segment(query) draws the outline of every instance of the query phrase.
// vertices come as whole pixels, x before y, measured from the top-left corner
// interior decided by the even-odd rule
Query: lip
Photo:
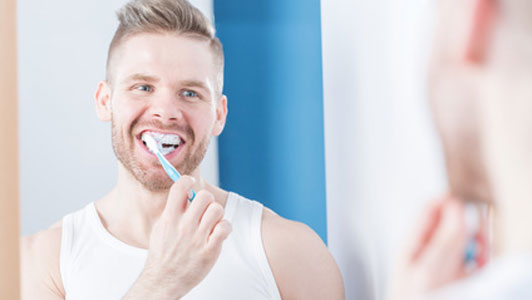
[[[186,143],[186,140],[181,137],[183,136],[178,133],[174,132],[167,132],[158,130],[150,129],[145,129],[140,132],[140,133],[136,135],[136,140],[140,147],[142,149],[148,154],[154,157],[156,157],[156,155],[150,151],[146,145],[145,146],[141,138],[142,134],[146,132],[154,132],[164,134],[171,134],[178,135],[181,140],[181,144],[175,151],[163,156],[169,160],[175,157],[180,153],[182,152],[182,150]]]

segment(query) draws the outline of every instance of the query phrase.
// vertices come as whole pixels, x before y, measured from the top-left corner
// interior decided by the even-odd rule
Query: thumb
[[[462,203],[457,200],[450,200],[445,203],[442,213],[441,221],[438,227],[435,231],[432,241],[428,244],[425,252],[422,258],[423,263],[429,269],[439,273],[440,281],[445,282],[456,279],[457,276],[461,276],[465,266],[464,261],[464,252],[467,239],[464,216],[464,208]]]

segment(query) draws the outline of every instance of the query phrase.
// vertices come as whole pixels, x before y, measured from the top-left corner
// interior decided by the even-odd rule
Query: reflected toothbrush
[[[154,153],[157,157],[163,168],[167,174],[174,182],[178,180],[181,176],[179,173],[169,162],[162,154],[159,149],[156,141],[154,137],[149,134],[145,134],[144,140],[146,144],[150,151]],[[188,199],[192,201],[195,197],[195,192],[191,189],[191,197]]]

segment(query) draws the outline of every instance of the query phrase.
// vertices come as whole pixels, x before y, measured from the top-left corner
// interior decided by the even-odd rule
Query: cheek
[[[479,109],[477,101],[478,97],[478,92],[467,78],[458,74],[445,72],[431,78],[429,93],[432,112],[438,128],[441,134],[444,139],[456,139],[478,133],[479,120],[478,119]]]
[[[211,106],[204,105],[206,106],[199,109],[189,111],[188,118],[188,122],[194,131],[198,134],[204,135],[209,134],[213,127],[216,120],[216,112]]]
[[[146,109],[144,106],[139,103],[135,103],[135,101],[129,101],[122,99],[118,99],[113,102],[112,111],[112,115],[115,126],[119,127],[123,131],[129,131],[133,128],[130,127],[135,123],[141,118],[142,114]]]

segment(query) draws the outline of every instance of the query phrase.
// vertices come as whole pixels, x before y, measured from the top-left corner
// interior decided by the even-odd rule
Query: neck
[[[532,254],[532,235],[529,229],[532,228],[532,184],[532,159],[528,152],[529,147],[518,142],[517,137],[513,138],[511,133],[515,131],[506,131],[505,138],[498,143],[491,160],[492,166],[492,174],[493,189],[495,197],[494,244],[495,255],[504,255],[521,254],[525,253]]]
[[[487,75],[486,87],[482,95],[483,118],[482,133],[486,162],[494,197],[494,255],[500,255],[527,254],[532,256],[532,235],[529,230],[532,226],[532,155],[532,145],[531,141],[532,125],[528,114],[532,106],[531,98],[532,94],[528,77],[516,72],[494,72]]]
[[[118,181],[116,187],[107,195],[96,202],[97,211],[104,226],[111,234],[130,245],[142,248],[148,248],[149,238],[153,225],[159,218],[166,205],[169,190],[157,192],[151,191],[147,189],[131,175],[132,174],[119,163],[119,168]],[[224,205],[227,193],[218,188],[211,185],[200,176],[199,168],[190,175],[197,180],[193,188],[196,193],[201,190],[206,190],[214,194],[216,200]]]
[[[529,187],[532,177],[515,175],[512,179],[513,182],[500,190],[500,195],[497,200],[494,229],[495,239],[495,256],[502,256],[518,254],[527,254],[532,255],[532,234],[529,232],[532,227],[532,188]]]

